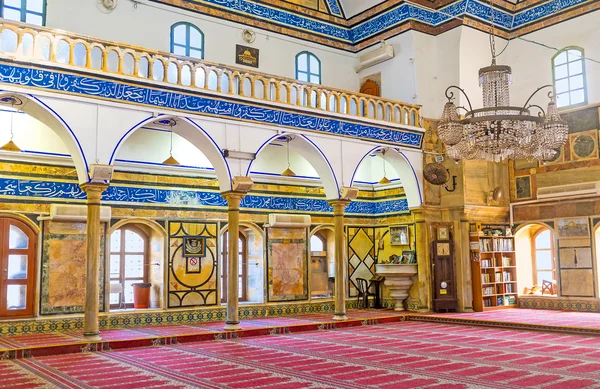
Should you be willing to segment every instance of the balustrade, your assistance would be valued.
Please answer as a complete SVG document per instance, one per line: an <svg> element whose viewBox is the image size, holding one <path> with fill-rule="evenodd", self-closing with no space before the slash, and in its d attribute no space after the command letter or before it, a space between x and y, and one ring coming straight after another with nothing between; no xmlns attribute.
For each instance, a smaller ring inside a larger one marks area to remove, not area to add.
<svg viewBox="0 0 600 389"><path fill-rule="evenodd" d="M87 69L174 85L191 89L199 89L260 100L286 104L352 116L364 117L398 124L420 127L419 106L367 95L323 86L256 72L252 72L244 69L137 47L74 34L68 34L50 29L0 19L0 53L11 58L49 62L71 67Z"/></svg>

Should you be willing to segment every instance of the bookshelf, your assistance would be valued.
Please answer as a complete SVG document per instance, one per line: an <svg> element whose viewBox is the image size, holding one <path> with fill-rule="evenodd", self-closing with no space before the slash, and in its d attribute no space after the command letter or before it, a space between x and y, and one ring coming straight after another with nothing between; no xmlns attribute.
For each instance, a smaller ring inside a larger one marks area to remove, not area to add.
<svg viewBox="0 0 600 389"><path fill-rule="evenodd" d="M479 232L470 233L471 253L471 262L473 293L473 307L475 311L480 312L484 311L517 307L517 279L515 246L514 237L510 236L481 236Z"/></svg>

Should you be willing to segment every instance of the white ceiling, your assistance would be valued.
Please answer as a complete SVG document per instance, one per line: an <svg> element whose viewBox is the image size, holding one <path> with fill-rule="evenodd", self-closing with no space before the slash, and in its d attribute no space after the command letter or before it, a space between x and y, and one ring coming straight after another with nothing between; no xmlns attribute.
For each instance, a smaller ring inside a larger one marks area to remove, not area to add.
<svg viewBox="0 0 600 389"><path fill-rule="evenodd" d="M355 15L360 13L376 5L384 2L386 0L340 0L345 14L346 18L350 18Z"/></svg>

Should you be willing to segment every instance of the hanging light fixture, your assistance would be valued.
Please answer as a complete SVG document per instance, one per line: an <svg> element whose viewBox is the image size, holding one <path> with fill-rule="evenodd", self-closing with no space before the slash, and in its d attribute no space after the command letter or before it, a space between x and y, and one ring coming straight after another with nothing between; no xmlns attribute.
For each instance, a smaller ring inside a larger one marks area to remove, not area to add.
<svg viewBox="0 0 600 389"><path fill-rule="evenodd" d="M174 158L172 154L173 146L173 127L176 123L176 121L172 119L169 120L170 130L170 148L169 155L171 156L164 161L162 163L166 165L177 166L181 164Z"/></svg>
<svg viewBox="0 0 600 389"><path fill-rule="evenodd" d="M391 182L392 181L387 178L386 169L386 162L385 158L386 150L384 149L381 150L383 161L383 168L384 176L378 182L378 184L390 184Z"/></svg>
<svg viewBox="0 0 600 389"><path fill-rule="evenodd" d="M15 112L11 112L10 123L10 132L11 136L9 142L8 142L0 148L0 150L12 152L18 152L22 151L13 141L14 137L13 126L13 120ZM14 111L14 107L15 99L11 97L11 106Z"/></svg>
<svg viewBox="0 0 600 389"><path fill-rule="evenodd" d="M494 25L494 8L492 0L491 5L491 21L489 37L492 57L492 65L479 69L479 81L483 94L483 108L473 109L469 98L463 89L453 85L447 88L445 93L448 100L444 108L438 131L440 139L446 147L447 156L457 161L462 160L480 159L496 162L500 162L507 159L537 159L543 162L553 159L557 154L557 150L564 145L568 137L568 124L560 118L553 93L549 93L550 102L546 112L540 106L528 103L541 89L552 88L552 85L546 85L539 88L533 93L522 107L510 106L509 86L512 82L512 72L509 66L496 64ZM469 109L456 106L453 101L454 94L450 89L456 89L464 95ZM463 119L459 119L458 108L466 111ZM537 109L541 112L537 115L531 114L530 109Z"/></svg>
<svg viewBox="0 0 600 389"><path fill-rule="evenodd" d="M292 139L290 135L286 136L286 143L287 163L287 168L281 175L285 177L292 177L296 176L295 172L292 171L290 167L290 153L289 155L290 147L290 142Z"/></svg>

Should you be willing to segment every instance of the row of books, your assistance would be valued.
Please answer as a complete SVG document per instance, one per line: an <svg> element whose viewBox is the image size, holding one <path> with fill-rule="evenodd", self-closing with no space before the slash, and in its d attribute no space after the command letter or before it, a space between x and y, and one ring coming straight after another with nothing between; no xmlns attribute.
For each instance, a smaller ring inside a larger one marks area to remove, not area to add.
<svg viewBox="0 0 600 389"><path fill-rule="evenodd" d="M493 286L489 286L491 287L486 287L482 288L482 294L485 295L491 295L496 294L495 289Z"/></svg>
<svg viewBox="0 0 600 389"><path fill-rule="evenodd" d="M511 282L512 280L512 274L509 272L495 272L495 275L494 282L498 283L507 282ZM482 280L482 283L490 283L492 282L491 277L491 275L487 273L483 273L481 276Z"/></svg>
<svg viewBox="0 0 600 389"><path fill-rule="evenodd" d="M480 251L485 252L503 252L514 251L514 244L512 238L481 238L480 241Z"/></svg>
<svg viewBox="0 0 600 389"><path fill-rule="evenodd" d="M514 293L514 285L512 284L505 284L504 287L504 293Z"/></svg>
<svg viewBox="0 0 600 389"><path fill-rule="evenodd" d="M492 258L493 259L481 259L481 267L483 268L487 268L496 266L498 261L497 261ZM512 265L511 258L507 257L503 257L501 262L503 267L511 267Z"/></svg>
<svg viewBox="0 0 600 389"><path fill-rule="evenodd" d="M483 301L483 306L486 307L490 307L494 306L493 303L494 302L493 298L484 298ZM504 296L498 296L496 299L496 306L501 306L505 305L505 300L506 300ZM516 297L514 296L508 296L507 303L508 301L508 305L515 305L516 303Z"/></svg>

